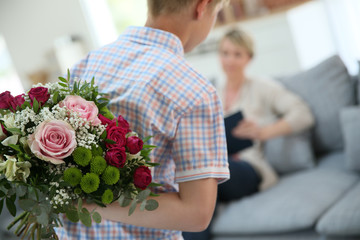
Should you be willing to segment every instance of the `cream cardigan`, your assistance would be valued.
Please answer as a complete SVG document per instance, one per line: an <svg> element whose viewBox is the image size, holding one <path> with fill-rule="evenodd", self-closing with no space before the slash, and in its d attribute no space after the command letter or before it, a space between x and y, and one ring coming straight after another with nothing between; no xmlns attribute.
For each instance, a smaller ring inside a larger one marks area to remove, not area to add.
<svg viewBox="0 0 360 240"><path fill-rule="evenodd" d="M224 113L225 117L234 113L240 110L243 112L244 117L255 122L260 126L265 126L274 123L282 118L289 123L294 133L299 132L313 125L314 121L313 115L308 107L298 96L286 89L278 82L271 79L252 77L247 79L242 88L239 92L233 105ZM278 180L278 176L274 170L266 160L263 153L263 144L259 141L255 141L254 146L239 152L239 158L250 163L260 175L263 178L258 189L264 190L276 184ZM224 104L224 89L221 88L219 94Z"/></svg>

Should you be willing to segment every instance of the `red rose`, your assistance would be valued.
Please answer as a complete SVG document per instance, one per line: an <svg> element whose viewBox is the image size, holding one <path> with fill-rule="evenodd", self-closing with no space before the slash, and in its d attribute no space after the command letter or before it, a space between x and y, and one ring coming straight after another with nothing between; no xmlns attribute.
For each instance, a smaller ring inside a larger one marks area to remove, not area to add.
<svg viewBox="0 0 360 240"><path fill-rule="evenodd" d="M135 136L131 136L127 138L126 146L131 154L137 154L143 147L143 141L139 138Z"/></svg>
<svg viewBox="0 0 360 240"><path fill-rule="evenodd" d="M11 102L12 102L14 98L10 93L9 91L6 91L0 94L0 109L9 109L11 106Z"/></svg>
<svg viewBox="0 0 360 240"><path fill-rule="evenodd" d="M126 131L122 128L115 125L111 125L106 128L107 134L107 139L109 139L114 141L117 142L113 144L107 143L105 144L107 148L121 147L125 147L126 143L126 139L125 134L126 136Z"/></svg>
<svg viewBox="0 0 360 240"><path fill-rule="evenodd" d="M31 100L32 103L35 97L41 106L42 105L50 98L50 94L48 93L48 89L43 87L37 87L35 88L31 88L28 94Z"/></svg>
<svg viewBox="0 0 360 240"><path fill-rule="evenodd" d="M20 94L22 95L16 95L18 96L14 97L10 104L11 104L12 107L15 111L18 106L21 107L21 105L25 102L24 95L24 94Z"/></svg>
<svg viewBox="0 0 360 240"><path fill-rule="evenodd" d="M99 118L102 124L102 125L106 125L107 124L108 125L112 123L112 120L111 120L107 118L101 114L98 114L98 118Z"/></svg>
<svg viewBox="0 0 360 240"><path fill-rule="evenodd" d="M147 186L151 183L152 179L151 172L149 168L144 166L139 166L135 171L133 176L134 178L134 185L139 188L143 190L147 188Z"/></svg>
<svg viewBox="0 0 360 240"><path fill-rule="evenodd" d="M123 128L126 129L127 132L130 132L130 127L128 122L120 115L119 115L117 119L118 125L118 126Z"/></svg>
<svg viewBox="0 0 360 240"><path fill-rule="evenodd" d="M106 153L105 158L108 164L114 166L118 168L122 168L124 165L126 161L126 155L125 148L123 147L116 147L109 149Z"/></svg>
<svg viewBox="0 0 360 240"><path fill-rule="evenodd" d="M113 119L109 124L108 122L108 127L115 126L117 126L125 130L126 133L131 132L129 124L121 115L116 119Z"/></svg>

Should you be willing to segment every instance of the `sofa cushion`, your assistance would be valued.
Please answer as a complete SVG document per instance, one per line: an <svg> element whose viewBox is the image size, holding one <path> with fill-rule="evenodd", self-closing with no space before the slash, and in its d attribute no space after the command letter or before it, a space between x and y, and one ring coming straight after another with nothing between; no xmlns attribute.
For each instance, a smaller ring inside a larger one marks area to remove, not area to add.
<svg viewBox="0 0 360 240"><path fill-rule="evenodd" d="M214 219L213 230L214 234L267 234L303 230L310 228L315 225L318 218L347 191L350 186L354 184L359 178L356 174L332 169L312 169L307 171L298 172L282 178L278 184L272 188L246 198L231 203Z"/></svg>
<svg viewBox="0 0 360 240"><path fill-rule="evenodd" d="M316 121L313 138L315 152L319 154L326 153L335 150L339 150L343 149L343 144L339 118L340 109L346 106L354 105L356 101L356 93L354 84L344 64L339 56L333 56L307 71L295 75L291 77L280 79L286 87L300 96L308 104L314 115Z"/></svg>
<svg viewBox="0 0 360 240"><path fill-rule="evenodd" d="M314 167L315 160L311 143L311 136L309 131L307 131L299 134L282 137L275 138L270 140L265 143L264 148L265 156L268 161L271 165L278 173L282 174L296 171L300 170Z"/></svg>
<svg viewBox="0 0 360 240"><path fill-rule="evenodd" d="M360 112L360 106L350 107L346 108L341 111L341 123L345 145L345 152L346 156L345 161L345 165L348 169L355 170L360 170Z"/></svg>
<svg viewBox="0 0 360 240"><path fill-rule="evenodd" d="M337 151L339 152L334 152L323 156L319 158L316 160L318 163L317 167L319 168L328 169L339 170L343 171L347 171L347 169L345 167L345 155L344 151Z"/></svg>
<svg viewBox="0 0 360 240"><path fill-rule="evenodd" d="M338 202L321 218L316 227L316 230L320 233L328 235L349 235L347 236L356 235L360 235L360 182L359 182Z"/></svg>

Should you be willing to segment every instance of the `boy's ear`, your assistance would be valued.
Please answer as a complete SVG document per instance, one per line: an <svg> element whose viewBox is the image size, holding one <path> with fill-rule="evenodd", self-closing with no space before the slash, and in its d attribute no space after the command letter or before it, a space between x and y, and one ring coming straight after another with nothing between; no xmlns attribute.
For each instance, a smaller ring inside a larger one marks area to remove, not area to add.
<svg viewBox="0 0 360 240"><path fill-rule="evenodd" d="M205 13L208 7L208 5L213 1L211 0L198 0L196 7L196 19L201 19Z"/></svg>

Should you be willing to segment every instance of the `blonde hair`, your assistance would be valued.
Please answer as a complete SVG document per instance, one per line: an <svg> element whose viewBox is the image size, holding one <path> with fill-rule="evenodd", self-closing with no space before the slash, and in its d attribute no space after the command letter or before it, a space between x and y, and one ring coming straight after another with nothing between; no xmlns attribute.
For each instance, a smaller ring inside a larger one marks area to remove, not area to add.
<svg viewBox="0 0 360 240"><path fill-rule="evenodd" d="M148 11L150 15L156 17L162 14L169 14L178 13L188 8L192 5L196 3L198 0L147 0L148 7ZM229 0L214 0L211 2L212 6L216 6L217 3L224 2L224 3L228 1Z"/></svg>
<svg viewBox="0 0 360 240"><path fill-rule="evenodd" d="M241 47L244 47L248 53L251 58L255 57L254 56L254 42L251 36L244 31L242 30L237 29L233 29L229 31L223 36L223 37L220 42L220 44L222 43L224 39L228 39L229 40L233 43Z"/></svg>

